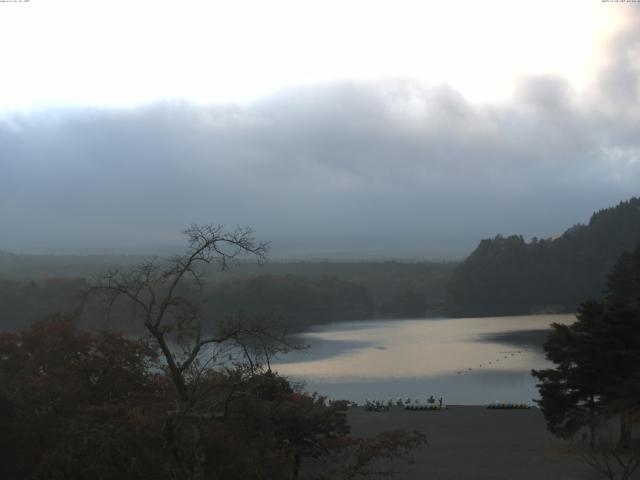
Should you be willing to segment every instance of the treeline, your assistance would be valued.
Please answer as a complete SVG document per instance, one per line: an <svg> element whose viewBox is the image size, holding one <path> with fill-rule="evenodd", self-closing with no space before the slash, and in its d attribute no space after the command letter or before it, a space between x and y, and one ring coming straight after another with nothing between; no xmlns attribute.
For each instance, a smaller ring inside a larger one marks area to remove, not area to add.
<svg viewBox="0 0 640 480"><path fill-rule="evenodd" d="M633 249L640 240L640 198L633 198L614 207L595 212L587 225L574 225L558 238L540 239L534 238L528 242L521 236L498 236L493 239L482 240L474 252L455 269L447 290L447 312L452 315L472 315L519 314L546 312L572 312L586 299L599 297L605 286L605 279L620 255Z"/></svg>
<svg viewBox="0 0 640 480"><path fill-rule="evenodd" d="M0 330L14 330L26 327L34 323L45 319L54 312L68 312L80 307L82 300L82 293L87 287L86 280L77 278L50 278L36 281L10 280L0 280ZM93 326L100 326L97 322Z"/></svg>
<svg viewBox="0 0 640 480"><path fill-rule="evenodd" d="M139 255L54 255L32 254L18 254L0 250L0 280L40 280L50 278L89 278L103 273L109 268L135 265L146 257Z"/></svg>
<svg viewBox="0 0 640 480"><path fill-rule="evenodd" d="M208 276L211 280L203 290L199 291L197 301L211 323L242 313L251 316L263 316L280 321L292 331L303 329L313 324L376 318L403 318L442 315L446 284L455 265L448 263L402 263L398 262L356 263L319 262L315 263L275 263L262 266L241 264L227 272L210 271ZM79 273L72 262L65 267L62 276L47 278L0 280L0 330L14 330L25 327L45 318L53 312L73 312L80 306L88 286L88 277L65 277L64 274ZM129 311L116 304L109 315L89 303L84 306L82 318L86 328L112 328L129 330L133 328L128 321ZM83 266L88 270L105 272L107 267L100 263ZM60 270L51 269L50 275L60 274ZM196 294L185 288L184 295Z"/></svg>
<svg viewBox="0 0 640 480"><path fill-rule="evenodd" d="M264 275L224 282L219 282L206 289L203 307L209 318L223 318L232 316L240 312L253 317L263 315L278 319L291 328L298 329L312 324L333 321L355 320L370 318L376 313L372 296L366 288L354 283L327 276L311 279L290 275Z"/></svg>
<svg viewBox="0 0 640 480"><path fill-rule="evenodd" d="M594 213L587 225L575 225L558 238L524 240L522 236L500 236L483 240L463 263L415 262L271 262L261 266L251 263L240 263L224 273L211 267L206 273L212 283L202 292L201 303L212 321L242 312L249 315L266 315L280 319L292 330L302 329L311 324L374 318L411 318L471 315L475 316L559 312L573 312L584 299L599 297L604 288L604 279L620 255L633 249L640 240L640 198L633 198L616 206ZM126 268L142 261L142 256L46 256L16 255L0 251L0 328L11 330L29 325L53 312L73 310L79 303L87 280L114 267ZM88 327L104 326L104 314L88 309Z"/></svg>

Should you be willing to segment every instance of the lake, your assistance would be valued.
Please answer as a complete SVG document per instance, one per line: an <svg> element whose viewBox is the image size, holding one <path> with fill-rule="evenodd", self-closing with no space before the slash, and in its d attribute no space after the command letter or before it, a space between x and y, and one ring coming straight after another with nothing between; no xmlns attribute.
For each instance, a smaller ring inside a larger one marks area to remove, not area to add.
<svg viewBox="0 0 640 480"><path fill-rule="evenodd" d="M542 342L552 322L569 324L575 321L575 315L530 315L524 316L447 319L380 320L370 321L342 322L318 326L299 336L302 342L309 345L309 349L288 353L271 366L283 375L297 382L304 382L306 391L316 391L331 398L351 400L362 404L366 398L385 400L398 397L425 400L430 394L437 398L442 397L447 404L476 405L494 402L530 402L539 396L530 369L540 369L551 365L544 357Z"/></svg>

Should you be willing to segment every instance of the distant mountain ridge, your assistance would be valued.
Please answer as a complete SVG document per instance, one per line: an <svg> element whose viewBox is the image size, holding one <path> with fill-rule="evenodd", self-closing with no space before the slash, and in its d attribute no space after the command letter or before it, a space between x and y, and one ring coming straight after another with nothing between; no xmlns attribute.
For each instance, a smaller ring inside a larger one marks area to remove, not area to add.
<svg viewBox="0 0 640 480"><path fill-rule="evenodd" d="M519 235L503 236L482 240L475 250L456 268L447 288L447 308L450 315L485 315L520 314L542 312L572 312L582 301L599 297L602 293L608 273L622 253L633 250L640 241L640 198L634 197L611 208L603 209L593 214L587 225L578 224L566 230L561 236L554 239L533 239L528 243Z"/></svg>

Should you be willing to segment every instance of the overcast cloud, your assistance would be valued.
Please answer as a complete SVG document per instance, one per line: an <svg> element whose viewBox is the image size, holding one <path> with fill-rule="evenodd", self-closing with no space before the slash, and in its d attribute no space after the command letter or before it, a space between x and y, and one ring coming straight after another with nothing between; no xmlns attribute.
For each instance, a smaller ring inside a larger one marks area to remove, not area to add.
<svg viewBox="0 0 640 480"><path fill-rule="evenodd" d="M65 246L104 247L180 245L180 231L192 221L254 226L260 239L272 240L275 256L350 256L427 257L456 256L470 251L480 239L497 234L555 235L574 223L587 221L592 211L640 194L640 18L637 8L627 27L609 43L609 62L586 92L578 93L563 78L544 76L522 78L510 103L475 105L447 85L430 85L410 80L327 83L281 91L278 95L247 105L219 105L159 104L127 110L61 109L6 115L0 121L0 247L15 250Z"/></svg>

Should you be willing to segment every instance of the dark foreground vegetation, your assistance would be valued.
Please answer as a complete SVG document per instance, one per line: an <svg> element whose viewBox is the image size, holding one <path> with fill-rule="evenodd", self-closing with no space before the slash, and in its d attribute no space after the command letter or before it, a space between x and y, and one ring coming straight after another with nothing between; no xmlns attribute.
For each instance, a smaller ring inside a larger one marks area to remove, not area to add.
<svg viewBox="0 0 640 480"><path fill-rule="evenodd" d="M75 327L83 308L69 316L57 315L28 329L0 334L0 448L4 455L0 467L0 479L194 479L327 479L356 478L381 472L380 460L402 454L424 443L424 436L418 432L390 431L367 439L351 437L346 417L346 402L325 403L324 397L306 394L269 369L270 356L294 347L277 324L247 316L230 317L207 331L203 322L207 311L200 309L194 291L205 286L200 266L216 264L224 269L240 255L247 254L262 260L266 246L255 242L249 229L229 233L216 226L193 226L186 231L190 242L186 253L167 260L151 260L125 269L113 270L90 283L86 295L112 313L125 316L145 334L138 339L109 331L91 333Z"/></svg>
<svg viewBox="0 0 640 480"><path fill-rule="evenodd" d="M640 243L634 251L621 255L607 279L605 296L602 300L585 302L580 306L576 322L571 325L555 324L544 345L547 358L555 364L555 368L532 372L540 382L540 404L550 431L563 438L573 438L581 431L584 444L582 451L583 459L609 479L628 479L640 465L640 360Z"/></svg>
<svg viewBox="0 0 640 480"><path fill-rule="evenodd" d="M633 198L616 206L594 213L587 225L575 225L556 239L533 239L527 243L522 236L499 236L481 241L475 251L457 267L449 284L446 304L449 314L478 316L489 315L524 314L547 312L575 312L579 304L587 299L597 299L604 289L606 276L622 253L633 249L640 240L640 198Z"/></svg>
<svg viewBox="0 0 640 480"><path fill-rule="evenodd" d="M350 437L345 403L337 401L327 406L323 397L304 393L276 374L255 364L252 369L239 363L222 368L203 368L185 384L189 390L189 404L183 405L170 377L163 367L158 349L152 342L128 339L112 332L90 333L77 329L70 318L54 317L25 331L0 334L0 444L3 460L0 464L0 479L167 479L212 478L235 479L358 478L370 470L378 459L401 454L423 443L422 434L392 431L367 439Z"/></svg>
<svg viewBox="0 0 640 480"><path fill-rule="evenodd" d="M203 369L187 384L192 402L188 411L181 410L179 397L172 382L159 361L159 352L152 342L132 340L111 332L90 333L74 328L72 319L56 317L24 331L0 334L0 446L5 460L0 463L0 478L103 479L222 478L226 479L353 478L364 475L376 460L408 451L424 442L421 434L393 431L366 440L349 436L345 402L325 403L324 398L299 391L278 375L254 364L253 369L238 364L222 369ZM313 459L309 467L302 462Z"/></svg>

